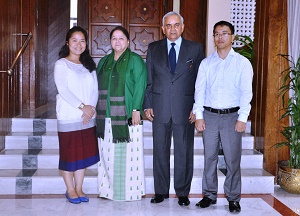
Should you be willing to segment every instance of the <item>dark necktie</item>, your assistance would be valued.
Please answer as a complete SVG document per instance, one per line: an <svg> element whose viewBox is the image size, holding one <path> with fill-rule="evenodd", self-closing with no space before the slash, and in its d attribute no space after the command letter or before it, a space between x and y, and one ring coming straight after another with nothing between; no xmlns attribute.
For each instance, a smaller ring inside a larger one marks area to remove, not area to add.
<svg viewBox="0 0 300 216"><path fill-rule="evenodd" d="M171 43L172 46L169 52L169 59L171 70L171 74L175 74L174 73L176 66L176 52L174 46L176 45L175 43Z"/></svg>

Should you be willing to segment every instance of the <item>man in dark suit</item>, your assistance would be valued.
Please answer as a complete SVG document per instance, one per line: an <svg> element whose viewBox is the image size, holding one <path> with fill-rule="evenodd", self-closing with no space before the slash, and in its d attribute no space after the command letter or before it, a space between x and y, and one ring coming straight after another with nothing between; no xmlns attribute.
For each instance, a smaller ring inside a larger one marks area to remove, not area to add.
<svg viewBox="0 0 300 216"><path fill-rule="evenodd" d="M169 197L170 179L170 158L171 138L173 134L174 148L174 186L179 205L190 205L188 197L190 190L193 173L194 139L194 128L195 116L192 111L194 100L195 82L199 65L204 56L201 44L186 40L181 35L184 29L183 19L181 15L175 12L169 12L162 18L162 29L166 38L149 44L146 61L148 73L148 82L144 102L145 115L152 122L153 132L153 162L154 180L155 196L151 199L151 203L159 203Z"/></svg>

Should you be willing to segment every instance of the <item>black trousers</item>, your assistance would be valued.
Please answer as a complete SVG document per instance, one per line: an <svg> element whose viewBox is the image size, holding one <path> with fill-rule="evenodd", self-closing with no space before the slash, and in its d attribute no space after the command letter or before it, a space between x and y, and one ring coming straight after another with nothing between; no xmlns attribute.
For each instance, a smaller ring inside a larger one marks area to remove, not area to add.
<svg viewBox="0 0 300 216"><path fill-rule="evenodd" d="M153 123L153 156L154 186L156 194L169 194L170 184L170 167L171 141L173 135L174 151L174 188L177 196L188 196L190 191L191 183L193 175L194 151L194 124L174 124L171 119L167 124L159 123Z"/></svg>

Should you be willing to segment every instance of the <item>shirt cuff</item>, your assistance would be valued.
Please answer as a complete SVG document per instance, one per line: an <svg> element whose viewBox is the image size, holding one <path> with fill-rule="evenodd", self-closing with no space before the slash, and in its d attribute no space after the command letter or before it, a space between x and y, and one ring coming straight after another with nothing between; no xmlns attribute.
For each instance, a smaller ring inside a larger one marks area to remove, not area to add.
<svg viewBox="0 0 300 216"><path fill-rule="evenodd" d="M195 113L196 117L196 120L201 119L203 119L203 111L199 111Z"/></svg>
<svg viewBox="0 0 300 216"><path fill-rule="evenodd" d="M248 115L242 114L243 113L239 114L238 121L240 121L246 123L248 118Z"/></svg>

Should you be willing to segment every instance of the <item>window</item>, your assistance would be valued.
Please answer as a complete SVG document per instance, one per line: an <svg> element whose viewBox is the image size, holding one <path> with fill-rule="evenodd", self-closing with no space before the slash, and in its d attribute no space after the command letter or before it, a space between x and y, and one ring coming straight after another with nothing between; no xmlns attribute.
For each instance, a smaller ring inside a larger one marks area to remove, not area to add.
<svg viewBox="0 0 300 216"><path fill-rule="evenodd" d="M77 0L70 0L70 28L72 28L72 27L77 25L77 4L78 4Z"/></svg>

